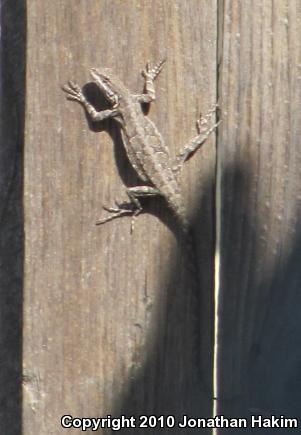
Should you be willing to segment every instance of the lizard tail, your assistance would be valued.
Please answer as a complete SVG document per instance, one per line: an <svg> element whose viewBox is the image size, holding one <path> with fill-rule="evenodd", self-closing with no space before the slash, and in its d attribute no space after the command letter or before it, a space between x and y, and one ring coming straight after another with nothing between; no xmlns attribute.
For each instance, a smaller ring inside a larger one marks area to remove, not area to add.
<svg viewBox="0 0 301 435"><path fill-rule="evenodd" d="M197 383L199 383L201 390L206 392L207 397L211 396L209 393L210 387L204 377L202 369L202 358L201 354L203 335L201 326L202 300L201 302L202 290L200 272L201 268L198 253L196 236L193 230L189 225L185 225L182 232L180 244L186 266L189 284L190 294L190 310L192 322L191 335L192 333L192 351L193 365L195 368L195 373L197 377Z"/></svg>

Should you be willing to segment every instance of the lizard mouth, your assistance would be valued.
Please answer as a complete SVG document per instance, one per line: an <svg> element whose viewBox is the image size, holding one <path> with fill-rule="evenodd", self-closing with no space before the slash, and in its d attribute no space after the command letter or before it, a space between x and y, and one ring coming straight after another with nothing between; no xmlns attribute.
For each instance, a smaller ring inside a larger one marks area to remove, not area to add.
<svg viewBox="0 0 301 435"><path fill-rule="evenodd" d="M118 95L113 91L112 86L112 85L108 76L98 70L94 68L90 71L92 77L109 102L113 104L113 108L114 107L118 106Z"/></svg>

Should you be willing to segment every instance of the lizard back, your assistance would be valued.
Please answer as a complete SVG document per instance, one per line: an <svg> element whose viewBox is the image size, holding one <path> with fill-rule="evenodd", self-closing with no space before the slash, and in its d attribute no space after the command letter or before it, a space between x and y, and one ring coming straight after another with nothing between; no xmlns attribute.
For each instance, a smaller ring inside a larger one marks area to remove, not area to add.
<svg viewBox="0 0 301 435"><path fill-rule="evenodd" d="M135 97L130 97L131 101L127 101L126 105L120 104L119 108L122 118L122 136L127 155L131 164L136 171L141 181L148 183L155 187L165 199L170 207L181 221L184 219L184 207L182 203L181 191L180 186L172 169L172 164L168 149L162 137L154 123L147 117L143 113L140 104L135 99Z"/></svg>

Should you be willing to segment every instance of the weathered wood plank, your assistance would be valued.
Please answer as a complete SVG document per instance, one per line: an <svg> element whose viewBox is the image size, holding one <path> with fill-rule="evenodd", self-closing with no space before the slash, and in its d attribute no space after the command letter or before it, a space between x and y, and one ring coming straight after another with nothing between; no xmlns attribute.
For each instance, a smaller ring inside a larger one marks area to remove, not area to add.
<svg viewBox="0 0 301 435"><path fill-rule="evenodd" d="M192 331L194 327L189 288L189 277L185 273L172 230L173 220L161 203L149 207L167 226L151 213L139 216L134 233L130 235L130 221L126 218L98 228L93 223L102 213L101 204L112 204L114 198L125 199L124 184L134 185L136 180L129 168L113 123L90 129L80 107L65 100L60 86L70 79L83 84L90 80L88 72L91 67L104 66L113 68L130 89L137 93L143 87L140 72L148 58L155 61L167 56L167 64L157 81L157 100L149 113L167 141L172 155L195 133L194 124L201 108L205 113L216 100L216 1L138 1L55 0L49 3L32 0L28 5L27 94L25 166L25 228L26 232L24 362L26 380L24 390L24 434L66 433L59 427L62 413L77 416L104 416L108 413L142 414L187 413L210 415L211 410L212 322L213 220L213 204L215 153L213 136L188 165L183 175L185 196L197 230L200 260L200 309L202 342L200 354L205 382L201 386L194 370Z"/></svg>
<svg viewBox="0 0 301 435"><path fill-rule="evenodd" d="M301 325L299 312L300 302L300 240L299 215L300 211L301 111L300 63L301 55L301 10L299 1L226 1L220 17L222 31L221 62L219 88L224 120L219 138L219 159L221 163L222 187L221 295L220 326L220 413L236 416L255 414L282 414L300 416L300 376L300 353Z"/></svg>

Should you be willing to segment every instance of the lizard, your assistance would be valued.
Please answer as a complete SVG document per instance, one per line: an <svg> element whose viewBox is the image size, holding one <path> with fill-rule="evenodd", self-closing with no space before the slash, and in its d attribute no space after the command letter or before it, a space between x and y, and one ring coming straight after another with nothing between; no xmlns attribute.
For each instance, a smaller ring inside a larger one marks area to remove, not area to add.
<svg viewBox="0 0 301 435"><path fill-rule="evenodd" d="M143 210L139 198L143 197L160 196L164 198L167 204L173 211L184 233L188 235L190 227L183 202L180 185L178 178L184 164L200 147L217 127L220 121L216 123L211 127L207 128L208 120L216 111L217 103L204 118L201 114L197 122L197 135L187 143L174 160L170 157L168 148L154 123L144 115L141 105L153 102L156 98L154 81L160 73L165 62L165 58L152 67L148 61L142 73L145 83L143 94L132 94L123 83L110 69L104 68L98 69L94 68L90 69L91 76L112 108L104 110L97 111L87 99L78 84L70 80L62 89L67 95L67 99L76 101L82 105L93 121L100 121L111 118L115 119L121 128L121 135L128 159L137 174L143 185L126 188L126 192L131 202L120 204L115 201L116 207L102 206L110 214L95 223L100 225L117 218L127 215L132 215L132 229L135 217Z"/></svg>

